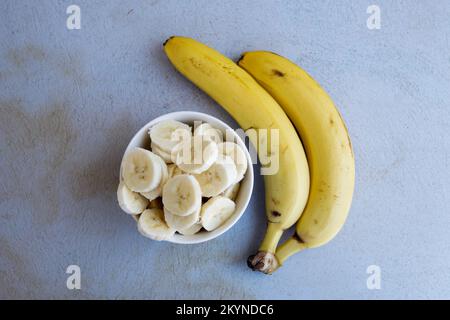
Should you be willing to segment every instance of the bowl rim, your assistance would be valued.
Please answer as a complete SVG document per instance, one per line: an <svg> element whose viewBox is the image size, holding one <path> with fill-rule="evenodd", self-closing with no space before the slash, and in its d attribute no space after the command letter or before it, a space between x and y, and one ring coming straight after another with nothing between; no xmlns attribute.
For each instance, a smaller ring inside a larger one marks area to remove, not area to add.
<svg viewBox="0 0 450 320"><path fill-rule="evenodd" d="M212 231L188 236L176 233L174 236L165 241L178 244L195 244L205 242L217 238L233 227L242 216L246 210L253 194L254 180L254 175L253 166L250 154L244 142L232 127L223 121L209 114L201 112L185 110L167 113L159 116L153 119L141 127L130 140L124 152L121 163L123 163L123 158L130 149L140 145L135 141L141 139L148 131L151 127L160 122L166 120L176 120L182 122L191 121L212 122L211 125L219 124L222 128L217 129L230 130L233 134L234 142L242 148L247 158L248 168L245 176L241 183L238 196L241 196L240 211L236 211L222 226ZM244 182L246 186L247 194L242 198L241 192ZM192 120L179 120L185 118L192 118ZM137 221L136 217L133 215L131 216ZM122 176L119 172L120 180Z"/></svg>

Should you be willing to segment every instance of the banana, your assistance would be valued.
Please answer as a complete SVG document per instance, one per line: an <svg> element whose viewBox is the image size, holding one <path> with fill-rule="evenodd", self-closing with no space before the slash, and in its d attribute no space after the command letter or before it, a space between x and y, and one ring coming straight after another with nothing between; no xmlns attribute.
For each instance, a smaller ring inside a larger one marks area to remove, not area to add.
<svg viewBox="0 0 450 320"><path fill-rule="evenodd" d="M128 188L124 182L120 182L118 187L117 194L118 201L119 205L123 211L129 214L136 215L142 213L146 208L148 204L148 200L146 199L138 193L132 191Z"/></svg>
<svg viewBox="0 0 450 320"><path fill-rule="evenodd" d="M139 217L137 225L139 231L142 235L151 239L159 241L166 240L170 239L175 233L175 229L169 227L164 220L164 215L163 210L154 208L156 209L146 209Z"/></svg>
<svg viewBox="0 0 450 320"><path fill-rule="evenodd" d="M194 175L199 183L202 193L202 197L209 197L216 196L223 192L235 182L237 174L236 166L233 160L230 157L226 156L218 159L209 169L205 171L200 174Z"/></svg>
<svg viewBox="0 0 450 320"><path fill-rule="evenodd" d="M295 126L305 147L309 164L311 177L311 187L308 203L301 217L296 226L296 233L276 250L276 257L259 254L250 261L251 266L263 272L270 273L283 263L291 255L306 248L314 248L325 244L329 241L339 232L345 221L351 205L355 179L355 163L350 139L345 125L338 111L330 98L315 80L299 67L285 58L270 52L248 52L241 57L238 64L252 75L279 103Z"/></svg>
<svg viewBox="0 0 450 320"><path fill-rule="evenodd" d="M165 162L165 163L169 164L172 163L171 154L161 149L156 145L153 143L151 143L151 151L162 158Z"/></svg>
<svg viewBox="0 0 450 320"><path fill-rule="evenodd" d="M204 203L201 209L201 223L205 230L210 231L214 230L219 227L227 220L231 217L235 210L235 202L225 197L219 196L210 198L206 203Z"/></svg>
<svg viewBox="0 0 450 320"><path fill-rule="evenodd" d="M178 121L174 120L166 120L160 122L156 124L150 129L149 133L152 145L155 147L168 154L171 154L172 150L176 147L178 143L186 137L192 136L191 129L188 125Z"/></svg>
<svg viewBox="0 0 450 320"><path fill-rule="evenodd" d="M162 192L162 189L164 185L167 181L169 177L168 169L166 164L162 158L158 156L156 156L160 165L161 173L161 179L159 185L154 189L150 191L141 193L144 197L151 201L161 196Z"/></svg>
<svg viewBox="0 0 450 320"><path fill-rule="evenodd" d="M159 157L150 151L145 149L136 147L125 154L121 167L124 182L133 192L147 192L156 188L160 182L162 177L161 165L160 164Z"/></svg>
<svg viewBox="0 0 450 320"><path fill-rule="evenodd" d="M199 174L209 169L213 163L218 159L218 148L216 143L212 140L206 139L201 136L197 136L178 145L173 153L173 157L172 158L177 166L184 171L191 174Z"/></svg>
<svg viewBox="0 0 450 320"><path fill-rule="evenodd" d="M200 212L201 207L197 208L192 214L185 216L179 216L172 213L166 208L164 208L164 217L166 222L168 226L178 231L182 230L186 230L194 225L199 222Z"/></svg>
<svg viewBox="0 0 450 320"><path fill-rule="evenodd" d="M235 183L226 189L221 195L230 199L234 201L236 198L239 192L240 187L240 183Z"/></svg>
<svg viewBox="0 0 450 320"><path fill-rule="evenodd" d="M169 178L173 177L176 169L178 167L174 164L168 164L167 166L168 170Z"/></svg>
<svg viewBox="0 0 450 320"><path fill-rule="evenodd" d="M202 199L200 186L195 178L190 175L182 174L184 175L178 175L169 179L163 187L162 196L162 200L164 207L168 209L173 214L181 216L186 216L191 214L201 206L201 201Z"/></svg>
<svg viewBox="0 0 450 320"><path fill-rule="evenodd" d="M279 156L278 168L275 168L273 174L264 175L266 199L266 214L269 221L265 237L260 247L261 251L274 253L280 238L284 230L292 226L299 218L305 206L309 190L309 172L305 154L299 138L291 122L278 104L250 75L228 58L216 51L192 39L183 37L173 37L164 42L164 51L176 69L209 95L219 104L228 111L244 130L252 129L257 135L250 135L250 139L258 152L260 160L265 159L270 151ZM258 134L268 130L269 138L273 138L270 129L276 129L279 137L279 145L277 150L266 150L258 148Z"/></svg>
<svg viewBox="0 0 450 320"><path fill-rule="evenodd" d="M200 231L202 228L202 227L201 223L197 223L188 228L179 230L178 231L180 234L188 236L189 235L193 235Z"/></svg>
<svg viewBox="0 0 450 320"><path fill-rule="evenodd" d="M244 152L240 146L235 143L231 142L226 142L218 144L219 154L228 156L232 158L236 166L237 170L237 174L235 182L236 183L242 180L247 170L248 163L247 158Z"/></svg>
<svg viewBox="0 0 450 320"><path fill-rule="evenodd" d="M220 130L213 127L208 123L202 123L195 128L194 132L194 136L203 136L208 139L212 140L218 144L222 142L223 142L223 134Z"/></svg>
<svg viewBox="0 0 450 320"><path fill-rule="evenodd" d="M178 175L183 174L187 174L184 172L178 167L174 164L169 164L168 166L169 176L170 178L175 176Z"/></svg>

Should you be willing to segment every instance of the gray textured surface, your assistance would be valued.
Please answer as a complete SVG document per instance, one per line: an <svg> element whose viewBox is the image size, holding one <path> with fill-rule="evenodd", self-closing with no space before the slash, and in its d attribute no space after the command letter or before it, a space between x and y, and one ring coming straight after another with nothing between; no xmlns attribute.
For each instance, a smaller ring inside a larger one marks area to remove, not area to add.
<svg viewBox="0 0 450 320"><path fill-rule="evenodd" d="M450 1L376 1L382 11L381 30L368 30L366 25L368 1L122 1L75 1L82 9L82 29L70 31L65 28L67 1L21 1L3 0L0 7L0 298L355 298L450 298L449 128L450 74ZM162 41L172 34L192 36L235 58L244 50L266 49L278 52L298 62L324 86L338 105L349 127L357 162L357 185L353 206L347 224L334 241L324 247L298 254L272 277L250 272L245 263L246 256L258 246L264 227L263 185L261 177L257 176L252 202L242 220L230 231L218 239L200 245L184 246L153 242L139 236L132 220L120 212L115 197L119 163L124 149L135 131L151 119L166 112L186 109L207 112L233 124L232 119L208 98L173 70L161 50ZM66 266L78 263L82 272L82 290L66 290ZM367 290L366 285L366 267L372 264L380 265L382 273L382 290Z"/></svg>

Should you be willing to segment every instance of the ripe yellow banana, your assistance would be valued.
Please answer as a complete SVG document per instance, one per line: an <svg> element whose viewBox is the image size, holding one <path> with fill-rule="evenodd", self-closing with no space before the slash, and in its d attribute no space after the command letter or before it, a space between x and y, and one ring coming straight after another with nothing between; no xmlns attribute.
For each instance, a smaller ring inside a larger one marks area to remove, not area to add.
<svg viewBox="0 0 450 320"><path fill-rule="evenodd" d="M266 235L260 247L260 251L269 252L273 255L280 238L284 230L295 224L305 207L309 191L309 169L303 147L295 129L279 105L251 76L231 60L209 47L192 39L183 37L172 37L165 42L164 49L169 59L178 71L204 91L226 110L228 111L244 130L254 129L261 132L265 129L277 129L279 134L279 147L276 151L268 149L267 153L279 152L279 168L275 174L264 176L266 201L266 213L269 221ZM257 150L260 158L266 158L268 154L262 154L263 150L257 147L259 142L252 134L249 138ZM269 130L267 139L268 144L272 136Z"/></svg>
<svg viewBox="0 0 450 320"><path fill-rule="evenodd" d="M291 255L306 248L318 247L328 242L339 232L345 221L350 208L353 194L355 177L355 169L354 158L350 139L345 125L338 111L330 98L317 82L298 66L286 59L272 52L246 52L237 63L253 76L275 99L279 103L295 126L302 140L307 155L311 179L311 186L309 198L305 209L296 226L296 233L276 250L276 259L260 261L253 261L253 265L259 270L267 273L274 270L279 266Z"/></svg>

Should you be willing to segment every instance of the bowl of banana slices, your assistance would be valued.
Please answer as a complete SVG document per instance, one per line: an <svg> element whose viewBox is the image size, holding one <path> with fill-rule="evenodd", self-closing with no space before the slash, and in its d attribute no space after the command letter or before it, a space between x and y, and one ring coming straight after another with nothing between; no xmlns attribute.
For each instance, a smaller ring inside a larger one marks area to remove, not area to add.
<svg viewBox="0 0 450 320"><path fill-rule="evenodd" d="M153 120L140 129L131 140L125 151L120 168L120 179L117 191L118 202L121 209L135 219L138 231L144 236L154 240L185 244L201 243L217 237L231 228L242 216L250 200L253 187L253 171L252 160L242 137L228 125L213 116L199 112L181 111L163 115Z"/></svg>

